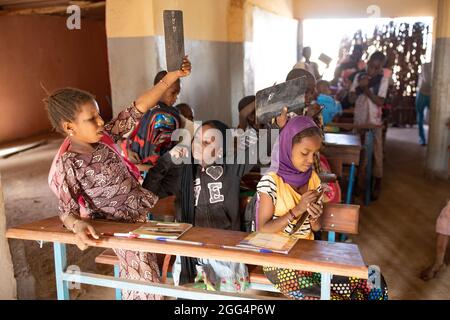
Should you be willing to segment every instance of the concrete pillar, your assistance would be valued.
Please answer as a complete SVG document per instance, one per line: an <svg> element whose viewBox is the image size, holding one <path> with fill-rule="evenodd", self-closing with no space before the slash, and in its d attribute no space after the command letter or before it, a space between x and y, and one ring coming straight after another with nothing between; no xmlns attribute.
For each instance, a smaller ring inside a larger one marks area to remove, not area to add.
<svg viewBox="0 0 450 320"><path fill-rule="evenodd" d="M0 300L13 299L17 299L16 286L16 281L15 281L13 268L10 250L8 243L8 241L5 236L6 228L6 223L5 204L3 196L3 191L1 181L1 175L0 178Z"/></svg>
<svg viewBox="0 0 450 320"><path fill-rule="evenodd" d="M106 25L108 54L113 112L115 117L122 109L133 101L148 88L152 85L154 77L159 70L157 68L157 49L154 26L153 0L138 0L126 1L115 0L106 2Z"/></svg>
<svg viewBox="0 0 450 320"><path fill-rule="evenodd" d="M438 14L436 24L436 33L435 54L433 62L434 66L432 97L430 116L429 141L427 153L427 158L426 167L431 175L447 179L448 153L449 136L446 124L450 118L450 22L450 0L438 0Z"/></svg>

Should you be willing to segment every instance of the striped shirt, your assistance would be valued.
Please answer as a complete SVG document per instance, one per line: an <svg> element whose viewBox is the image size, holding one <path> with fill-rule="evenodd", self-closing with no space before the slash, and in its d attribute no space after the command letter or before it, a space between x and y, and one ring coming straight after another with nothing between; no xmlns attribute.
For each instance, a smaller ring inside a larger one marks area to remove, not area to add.
<svg viewBox="0 0 450 320"><path fill-rule="evenodd" d="M261 194L262 193L269 195L275 208L277 205L277 191L278 189L277 184L272 175L267 174L263 176L257 186L258 201ZM306 238L310 236L311 232L311 227L308 217L303 224L293 235L294 236L300 238ZM284 228L284 233L290 235L293 229L295 228L297 220L296 220L289 224ZM276 219L288 213L288 210L281 215L274 214L272 219Z"/></svg>

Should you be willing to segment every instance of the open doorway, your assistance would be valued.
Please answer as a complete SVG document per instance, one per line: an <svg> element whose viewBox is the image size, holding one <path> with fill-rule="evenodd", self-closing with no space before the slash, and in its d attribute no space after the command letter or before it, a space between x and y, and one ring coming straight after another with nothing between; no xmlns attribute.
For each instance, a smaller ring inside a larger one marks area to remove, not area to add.
<svg viewBox="0 0 450 320"><path fill-rule="evenodd" d="M392 82L389 88L389 99L387 107L389 111L389 123L397 126L414 125L416 121L415 104L416 92L423 63L431 62L432 55L433 17L400 17L396 18L327 19L311 19L303 21L303 46L308 46L312 48L312 60L318 61L320 55L325 54L331 58L329 65L318 62L319 72L324 80L332 81L332 84L337 85L336 67L346 59L350 54L354 45L361 45L363 52L362 61L367 61L372 52L379 51L384 53L387 59L385 69L390 71Z"/></svg>
<svg viewBox="0 0 450 320"><path fill-rule="evenodd" d="M273 85L276 82L281 83L285 81L286 76L296 63L297 59L298 27L298 21L294 19L283 17L255 8L253 12L253 38L252 59L254 70L254 76L255 92Z"/></svg>
<svg viewBox="0 0 450 320"><path fill-rule="evenodd" d="M332 60L328 67L323 63L319 63L319 71L323 76L323 80L332 80L334 75L334 70L339 62L348 52L345 47L346 42L351 42L356 34L360 32L363 38L371 42L376 28L382 29L392 23L399 28L402 24L406 24L410 27L417 23L422 23L429 28L424 42L426 45L426 52L423 58L427 62L431 60L432 51L433 17L400 17L398 18L369 18L347 19L307 19L303 21L303 47L308 46L312 48L312 54L311 59L317 61L321 53L328 55ZM375 51L375 47L368 47L366 56ZM412 28L409 28L408 32L412 33Z"/></svg>

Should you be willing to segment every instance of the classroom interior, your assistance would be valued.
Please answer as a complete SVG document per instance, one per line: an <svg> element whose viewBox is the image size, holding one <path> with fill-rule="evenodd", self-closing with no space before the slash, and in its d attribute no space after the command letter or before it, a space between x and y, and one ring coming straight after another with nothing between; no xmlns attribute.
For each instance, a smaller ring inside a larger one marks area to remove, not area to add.
<svg viewBox="0 0 450 320"><path fill-rule="evenodd" d="M323 79L331 81L339 63L357 42L366 44L365 59L382 45L389 51L391 38L372 38L376 26L407 25L406 38L420 40L422 44L409 51L398 42L394 67L395 96L386 123L382 186L378 199L367 201L364 191L351 195L350 203L360 205L358 234L340 240L357 245L366 265L378 265L389 287L389 300L450 300L450 268L443 270L433 280L425 281L418 276L434 259L437 217L450 199L450 89L450 0L408 0L402 1L376 0L120 0L94 1L35 0L0 0L0 271L0 299L57 299L53 248L51 244L7 238L6 232L10 228L57 215L58 203L47 182L50 165L63 139L51 126L43 102L46 92L63 87L81 88L95 95L103 119L110 120L153 84L154 75L166 68L163 17L163 10L181 10L183 14L185 48L193 67L192 75L183 80L178 102L188 103L192 107L196 121L220 120L232 127L239 125L238 102L245 96L284 81L287 74L302 58L303 47L312 47L311 61L316 61ZM417 72L425 61L433 64L431 105L425 113L426 145L420 145L415 103L418 74L404 71L411 66ZM92 247L84 251L68 245L68 265L79 265L82 270L107 275L113 275L113 266L95 262L105 249ZM70 290L70 299L115 299L115 289L83 284L78 288ZM69 28L69 5L76 5L81 11L81 28ZM342 202L345 202L350 166L344 165L338 175L342 190ZM321 52L332 59L328 65L320 60ZM340 132L352 133L351 129Z"/></svg>

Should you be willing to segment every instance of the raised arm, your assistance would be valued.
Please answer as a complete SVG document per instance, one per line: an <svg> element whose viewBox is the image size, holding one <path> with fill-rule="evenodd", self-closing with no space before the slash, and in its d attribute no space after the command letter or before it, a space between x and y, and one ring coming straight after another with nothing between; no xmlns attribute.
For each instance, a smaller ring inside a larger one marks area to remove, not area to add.
<svg viewBox="0 0 450 320"><path fill-rule="evenodd" d="M192 67L187 55L185 56L180 70L169 72L167 74L162 80L153 87L136 99L135 107L142 113L144 113L155 106L166 90L179 79L186 76L190 75Z"/></svg>
<svg viewBox="0 0 450 320"><path fill-rule="evenodd" d="M253 101L243 108L239 113L239 123L238 128L243 129L241 130L246 130L248 122L247 123L247 118L253 113L255 113L255 102Z"/></svg>
<svg viewBox="0 0 450 320"><path fill-rule="evenodd" d="M153 87L137 98L133 105L125 109L114 119L105 125L105 131L112 137L115 142L119 141L122 137L134 129L136 124L148 110L156 106L158 102L166 90L175 82L182 77L188 76L191 72L191 64L186 55L181 69L176 71L170 72L158 83Z"/></svg>

